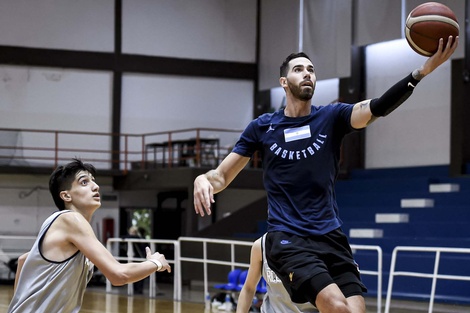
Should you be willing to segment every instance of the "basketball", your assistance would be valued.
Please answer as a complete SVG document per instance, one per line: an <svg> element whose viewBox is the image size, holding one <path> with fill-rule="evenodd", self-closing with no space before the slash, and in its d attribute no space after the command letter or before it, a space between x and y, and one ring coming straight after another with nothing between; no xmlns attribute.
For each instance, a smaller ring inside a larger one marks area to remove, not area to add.
<svg viewBox="0 0 470 313"><path fill-rule="evenodd" d="M444 48L447 43L449 35L454 38L459 35L459 25L456 17L454 13L449 7L437 2L428 2L420 5L413 9L409 14L406 20L405 35L407 42L414 51L423 56L431 56L437 51L439 43L439 39L443 37L444 43Z"/></svg>

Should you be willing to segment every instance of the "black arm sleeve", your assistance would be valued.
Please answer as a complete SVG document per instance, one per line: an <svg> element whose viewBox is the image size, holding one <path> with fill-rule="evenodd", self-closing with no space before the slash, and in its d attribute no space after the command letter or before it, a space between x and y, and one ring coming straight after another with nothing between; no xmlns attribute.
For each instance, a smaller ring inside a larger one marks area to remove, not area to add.
<svg viewBox="0 0 470 313"><path fill-rule="evenodd" d="M419 80L414 79L411 73L409 75L397 83L388 90L379 98L372 99L370 103L370 109L372 114L377 117L384 116L388 115L398 107L406 100L407 100L412 93L415 87L419 82Z"/></svg>

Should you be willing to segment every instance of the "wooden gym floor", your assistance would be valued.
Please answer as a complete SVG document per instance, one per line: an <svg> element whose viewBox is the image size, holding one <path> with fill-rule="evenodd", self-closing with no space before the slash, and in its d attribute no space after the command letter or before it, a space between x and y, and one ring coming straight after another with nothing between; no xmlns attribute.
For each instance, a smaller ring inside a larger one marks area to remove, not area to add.
<svg viewBox="0 0 470 313"><path fill-rule="evenodd" d="M183 299L186 300L181 302L171 301L172 293L171 286L166 287L160 284L161 294L155 298L150 299L144 295L137 295L129 298L125 293L127 289L125 287L117 288L111 293L106 293L104 287L89 287L85 295L82 308L80 313L187 313L210 313L204 310L204 305L200 299L202 292L197 290L189 291L190 290L183 291ZM428 303L420 302L413 302L392 300L392 307L389 313L421 313L428 312ZM6 313L11 298L13 294L13 287L10 285L0 285L0 313ZM457 313L470 312L470 307L466 306L449 305L435 304L433 312L438 313ZM370 298L366 298L367 304L367 313L376 313L375 299Z"/></svg>
<svg viewBox="0 0 470 313"><path fill-rule="evenodd" d="M110 294L106 293L104 288L89 288L85 294L83 303L81 313L153 313L182 313L186 312L191 313L204 313L204 304L193 302L175 302L169 299L150 299L142 295L130 297L119 292ZM0 285L0 313L6 313L10 300L13 294L13 290L12 286L6 285Z"/></svg>

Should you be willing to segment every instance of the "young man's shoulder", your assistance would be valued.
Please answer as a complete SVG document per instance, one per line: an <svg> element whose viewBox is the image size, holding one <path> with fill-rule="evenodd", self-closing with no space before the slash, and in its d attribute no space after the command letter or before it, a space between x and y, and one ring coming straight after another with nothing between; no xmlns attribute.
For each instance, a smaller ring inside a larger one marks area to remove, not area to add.
<svg viewBox="0 0 470 313"><path fill-rule="evenodd" d="M87 225L88 227L88 222L84 217L83 215L78 212L72 211L64 211L57 217L56 222L61 224L71 230L76 229L81 227L81 225Z"/></svg>

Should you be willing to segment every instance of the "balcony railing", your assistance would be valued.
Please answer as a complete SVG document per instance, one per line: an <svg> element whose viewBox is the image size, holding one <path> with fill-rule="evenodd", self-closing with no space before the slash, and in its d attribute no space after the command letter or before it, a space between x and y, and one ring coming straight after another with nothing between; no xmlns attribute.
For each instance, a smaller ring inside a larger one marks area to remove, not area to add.
<svg viewBox="0 0 470 313"><path fill-rule="evenodd" d="M54 168L59 165L69 162L73 158L79 158L94 165L100 169L118 170L126 172L132 169L166 168L187 166L194 167L215 167L231 150L242 131L240 130L211 128L195 128L140 134L118 134L98 132L89 132L25 129L16 129L0 128L0 167L10 166L29 167L43 167ZM119 149L113 151L112 147L119 143Z"/></svg>

